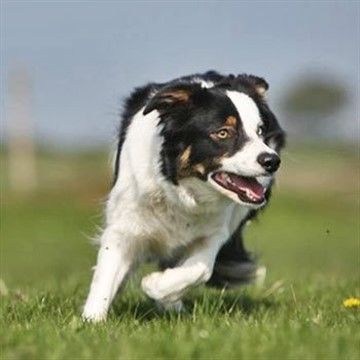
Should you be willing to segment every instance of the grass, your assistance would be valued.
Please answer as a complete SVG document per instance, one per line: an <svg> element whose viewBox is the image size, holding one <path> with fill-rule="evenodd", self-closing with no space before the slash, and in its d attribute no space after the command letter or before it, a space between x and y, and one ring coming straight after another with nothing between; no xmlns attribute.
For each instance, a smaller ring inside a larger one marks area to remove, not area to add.
<svg viewBox="0 0 360 360"><path fill-rule="evenodd" d="M262 288L250 287L225 292L201 287L191 292L186 298L187 311L181 315L161 313L139 290L140 276L150 268L141 269L116 300L106 323L93 325L83 323L79 316L90 280L90 269L95 263L95 249L90 246L88 238L94 234L97 226L101 224L101 201L105 196L108 184L106 155L69 155L44 154L39 160L39 180L42 190L27 196L12 193L3 177L5 193L1 225L1 319L1 359L141 359L156 358L191 359L210 358L251 359L356 359L360 358L359 309L347 309L341 303L350 296L360 296L359 279L359 222L357 157L351 149L317 148L316 157L312 151L294 147L284 154L284 167L270 209L247 229L247 244L260 255L260 262L266 265L268 270L267 280Z"/></svg>

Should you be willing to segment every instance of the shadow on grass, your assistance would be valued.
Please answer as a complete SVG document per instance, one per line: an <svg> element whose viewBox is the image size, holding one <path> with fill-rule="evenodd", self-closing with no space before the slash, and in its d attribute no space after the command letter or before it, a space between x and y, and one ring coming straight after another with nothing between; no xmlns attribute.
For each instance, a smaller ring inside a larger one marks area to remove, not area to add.
<svg viewBox="0 0 360 360"><path fill-rule="evenodd" d="M171 320L180 317L184 319L192 317L195 315L200 316L211 316L228 315L232 316L239 313L246 317L259 313L278 308L279 304L272 299L245 294L241 294L234 292L206 292L202 293L198 292L184 299L185 310L181 313L177 313L173 311L165 311L157 306L155 302L150 299L139 297L138 302L133 298L128 302L126 298L116 301L113 306L112 315L116 318L122 317L131 318L140 322L148 322L156 319Z"/></svg>
<svg viewBox="0 0 360 360"><path fill-rule="evenodd" d="M242 315L249 316L272 309L276 309L279 305L272 299L263 297L258 294L249 294L241 288L241 293L235 290L219 291L209 290L211 291L197 292L189 298L189 302L185 301L186 305L193 311L198 311L208 316L221 315L233 315L240 312Z"/></svg>

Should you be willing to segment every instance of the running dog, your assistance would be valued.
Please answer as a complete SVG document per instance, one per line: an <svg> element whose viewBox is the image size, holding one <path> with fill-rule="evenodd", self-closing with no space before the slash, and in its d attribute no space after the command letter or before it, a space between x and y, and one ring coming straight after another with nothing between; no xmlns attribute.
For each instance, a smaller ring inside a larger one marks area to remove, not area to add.
<svg viewBox="0 0 360 360"><path fill-rule="evenodd" d="M150 259L161 261L162 269L145 276L141 283L143 291L165 308L182 309L181 298L189 289L202 283L218 286L231 286L251 279L256 272L256 266L244 247L241 235L244 225L268 202L275 173L280 165L279 152L284 144L284 133L264 98L269 86L264 79L251 75L224 75L212 71L185 77L161 84L153 83L136 89L125 102L114 167L114 182L106 206L106 219L104 229L101 235L97 262L89 294L83 312L83 318L90 321L100 321L105 319L111 302L130 270L141 262ZM244 273L244 264L253 265L250 271Z"/></svg>

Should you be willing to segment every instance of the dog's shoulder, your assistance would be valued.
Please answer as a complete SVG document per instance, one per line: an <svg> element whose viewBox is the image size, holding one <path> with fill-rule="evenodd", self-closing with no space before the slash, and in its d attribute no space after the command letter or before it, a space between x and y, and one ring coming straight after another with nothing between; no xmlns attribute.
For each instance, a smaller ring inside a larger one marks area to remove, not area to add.
<svg viewBox="0 0 360 360"><path fill-rule="evenodd" d="M124 100L123 106L123 110L120 117L120 124L118 132L117 146L114 165L114 169L113 184L115 184L119 174L119 168L120 156L123 145L126 137L127 131L135 114L143 107L147 100L151 95L152 92L156 91L159 85L154 83L149 83L141 87L135 88L133 92Z"/></svg>

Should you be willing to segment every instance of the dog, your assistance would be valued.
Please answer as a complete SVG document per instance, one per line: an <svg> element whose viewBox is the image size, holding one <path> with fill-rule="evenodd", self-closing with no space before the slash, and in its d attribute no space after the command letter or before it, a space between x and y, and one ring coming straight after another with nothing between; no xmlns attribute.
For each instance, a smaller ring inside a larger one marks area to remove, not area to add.
<svg viewBox="0 0 360 360"><path fill-rule="evenodd" d="M189 289L203 283L213 286L230 286L239 284L244 280L242 264L253 265L252 270L244 276L247 281L254 275L255 264L244 246L241 234L245 224L259 212L269 200L275 173L280 165L279 152L284 145L285 135L266 101L266 95L269 85L263 78L251 75L223 75L213 71L202 74L197 74L176 79L166 83L152 83L136 89L125 102L114 165L114 182L106 204L104 229L101 235L96 267L82 316L86 320L94 322L104 320L114 297L130 271L146 259L159 260L163 268L146 276L141 281L142 290L165 309L182 310L181 298Z"/></svg>

